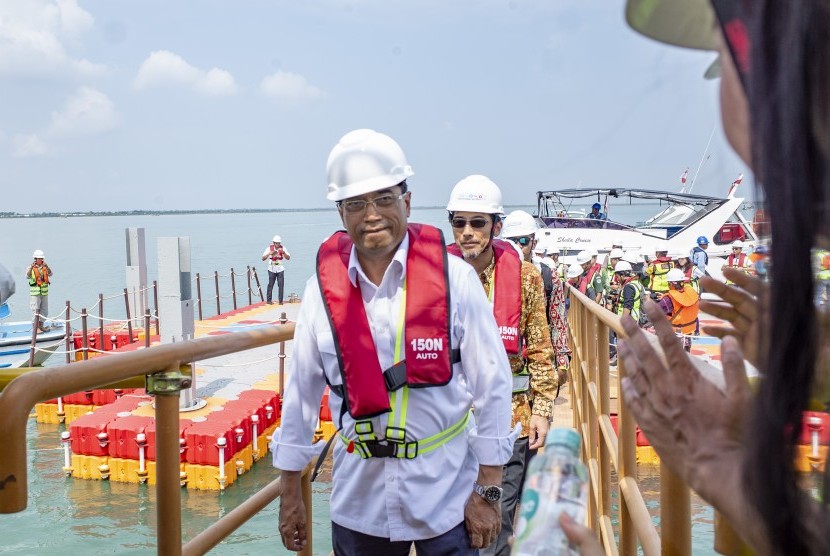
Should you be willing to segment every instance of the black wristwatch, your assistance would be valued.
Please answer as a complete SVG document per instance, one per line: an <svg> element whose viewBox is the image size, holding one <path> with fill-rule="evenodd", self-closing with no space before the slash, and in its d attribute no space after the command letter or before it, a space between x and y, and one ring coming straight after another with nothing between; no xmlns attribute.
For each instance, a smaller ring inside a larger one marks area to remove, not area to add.
<svg viewBox="0 0 830 556"><path fill-rule="evenodd" d="M488 486L484 486L474 482L474 492L489 502L495 503L500 501L504 490L501 487L493 485Z"/></svg>

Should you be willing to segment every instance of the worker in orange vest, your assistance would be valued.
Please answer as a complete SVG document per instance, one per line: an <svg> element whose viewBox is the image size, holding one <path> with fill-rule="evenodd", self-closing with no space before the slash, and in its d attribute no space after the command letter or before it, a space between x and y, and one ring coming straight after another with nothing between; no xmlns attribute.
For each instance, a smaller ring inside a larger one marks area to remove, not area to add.
<svg viewBox="0 0 830 556"><path fill-rule="evenodd" d="M669 318L675 332L682 336L685 350L690 352L691 346L691 335L695 333L699 311L700 295L691 285L687 284L684 272L678 268L673 268L666 274L669 289L666 295L660 299L659 303L664 312Z"/></svg>

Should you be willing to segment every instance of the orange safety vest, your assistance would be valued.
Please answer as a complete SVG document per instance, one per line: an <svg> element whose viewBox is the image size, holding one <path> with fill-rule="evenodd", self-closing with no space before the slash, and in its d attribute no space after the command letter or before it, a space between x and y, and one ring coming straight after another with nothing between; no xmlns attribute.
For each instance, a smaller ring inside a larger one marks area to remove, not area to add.
<svg viewBox="0 0 830 556"><path fill-rule="evenodd" d="M345 232L337 232L322 244L317 254L317 276L332 332L343 384L342 395L346 409L354 419L364 419L391 411L389 392L405 386L416 387L444 386L451 381L453 363L460 359L451 347L448 266L443 234L439 229L428 225L408 224L410 242L407 258L407 285L403 335L404 359L385 370L381 369L359 286L351 283L348 274L348 266L353 242Z"/></svg>
<svg viewBox="0 0 830 556"><path fill-rule="evenodd" d="M47 285L50 283L48 271L48 267L44 264L45 265L36 265L32 265L30 281L35 283L30 285L40 286Z"/></svg>
<svg viewBox="0 0 830 556"><path fill-rule="evenodd" d="M691 287L684 287L683 292L675 289L670 289L668 293L670 297L673 307L672 315L670 321L674 328L684 334L690 334L694 333L699 312L699 294Z"/></svg>
<svg viewBox="0 0 830 556"><path fill-rule="evenodd" d="M493 238L492 243L494 252L495 264L493 280L494 291L491 291L494 315L506 350L509 356L519 354L522 349L522 343L519 332L520 324L522 299L521 284L521 270L522 262L513 246L506 241ZM461 257L461 249L454 243L447 246L448 253Z"/></svg>

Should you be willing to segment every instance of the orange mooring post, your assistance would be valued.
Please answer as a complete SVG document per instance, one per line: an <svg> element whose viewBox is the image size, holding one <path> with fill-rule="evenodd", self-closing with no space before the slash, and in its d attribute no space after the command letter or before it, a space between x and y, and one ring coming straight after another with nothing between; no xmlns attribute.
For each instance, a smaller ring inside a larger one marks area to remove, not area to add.
<svg viewBox="0 0 830 556"><path fill-rule="evenodd" d="M234 270L232 267L230 270L231 284L232 290L233 310L237 310L236 288L235 287L235 275Z"/></svg>
<svg viewBox="0 0 830 556"><path fill-rule="evenodd" d="M196 279L197 299L197 303L198 317L200 321L203 320L202 306L201 285L200 274L196 272Z"/></svg>

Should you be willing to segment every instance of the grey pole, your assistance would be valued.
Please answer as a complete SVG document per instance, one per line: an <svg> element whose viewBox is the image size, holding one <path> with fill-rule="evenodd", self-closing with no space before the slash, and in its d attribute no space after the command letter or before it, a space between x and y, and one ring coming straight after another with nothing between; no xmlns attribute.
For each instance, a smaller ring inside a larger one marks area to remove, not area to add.
<svg viewBox="0 0 830 556"><path fill-rule="evenodd" d="M131 314L138 315L143 315L148 307L147 282L147 269L145 239L145 228L128 228L125 230L127 259L126 274L126 284L131 304Z"/></svg>
<svg viewBox="0 0 830 556"><path fill-rule="evenodd" d="M161 343L171 343L193 339L195 332L194 311L191 282L191 254L189 237L159 237L158 242L158 292L160 336ZM182 390L179 404L181 410L197 409L204 406L205 402L196 398L195 368L190 388Z"/></svg>

